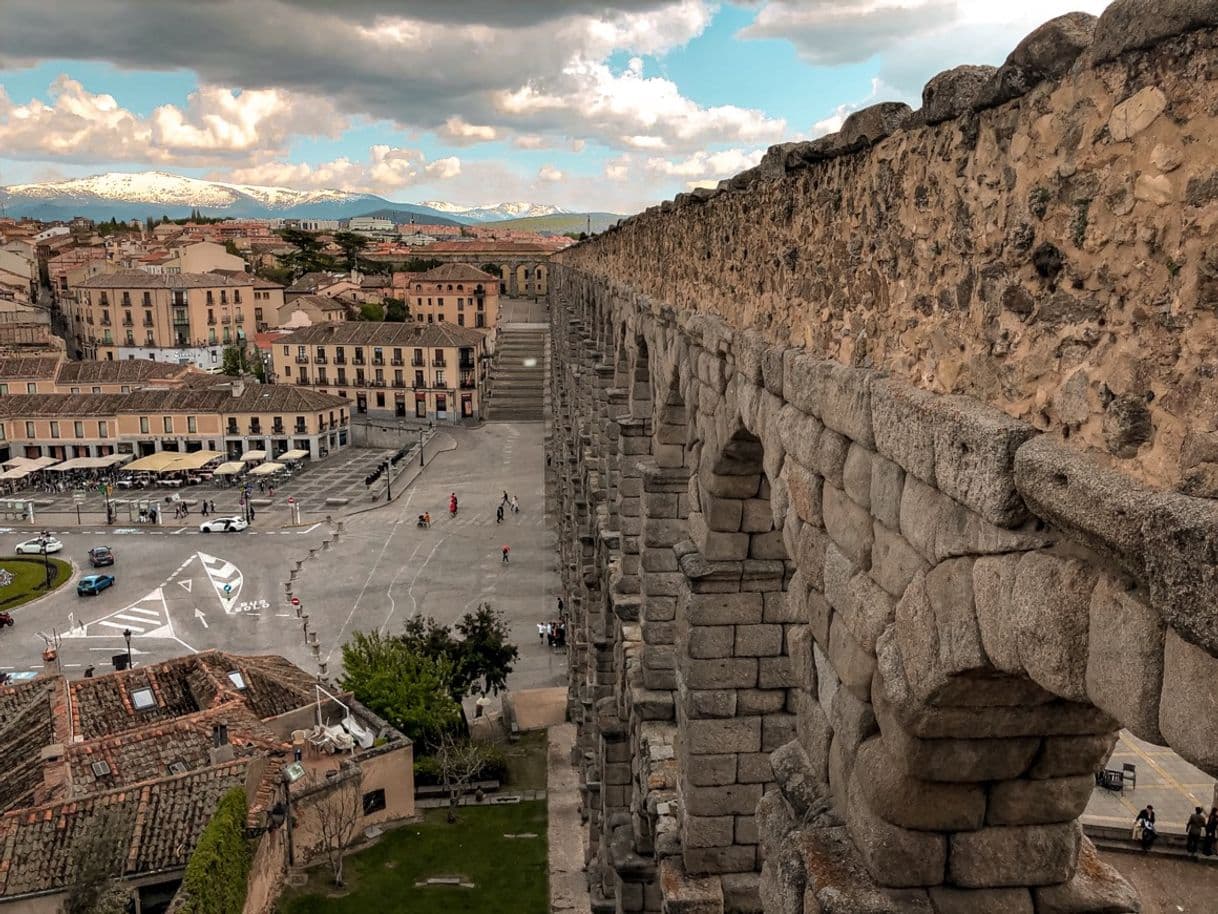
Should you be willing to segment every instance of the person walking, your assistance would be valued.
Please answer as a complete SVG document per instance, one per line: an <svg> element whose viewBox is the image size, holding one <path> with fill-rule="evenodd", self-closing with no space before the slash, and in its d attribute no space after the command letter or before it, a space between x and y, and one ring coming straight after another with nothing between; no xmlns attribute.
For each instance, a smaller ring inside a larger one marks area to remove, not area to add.
<svg viewBox="0 0 1218 914"><path fill-rule="evenodd" d="M557 605L558 615L560 619L565 618L565 604L564 599L560 594L557 598Z"/></svg>
<svg viewBox="0 0 1218 914"><path fill-rule="evenodd" d="M209 509L207 500L203 500L201 506L201 514L203 517L207 517L209 513Z"/></svg>
<svg viewBox="0 0 1218 914"><path fill-rule="evenodd" d="M496 523L501 524L503 520L504 516L504 512L502 502L496 507Z"/></svg>
<svg viewBox="0 0 1218 914"><path fill-rule="evenodd" d="M512 495L511 500L511 508L514 513L519 513L519 504L516 495Z"/></svg>
<svg viewBox="0 0 1218 914"><path fill-rule="evenodd" d="M1186 849L1189 856L1195 859L1200 849L1202 835L1208 823L1201 806L1197 806L1187 821L1186 826Z"/></svg>
<svg viewBox="0 0 1218 914"><path fill-rule="evenodd" d="M506 565L509 564L509 555L511 550L509 545L505 544L501 548L502 554L502 564Z"/></svg>
<svg viewBox="0 0 1218 914"><path fill-rule="evenodd" d="M501 504L505 505L509 504L510 500L508 493L504 490L502 497Z"/></svg>
<svg viewBox="0 0 1218 914"><path fill-rule="evenodd" d="M1213 856L1218 848L1215 847L1218 842L1218 806L1212 808L1205 826L1205 835L1202 848L1203 853L1207 856Z"/></svg>
<svg viewBox="0 0 1218 914"><path fill-rule="evenodd" d="M458 510L458 501L454 491L450 494L449 507L450 515L455 517Z"/></svg>
<svg viewBox="0 0 1218 914"><path fill-rule="evenodd" d="M1149 804L1137 813L1133 833L1134 840L1139 841L1143 852L1149 852L1157 836L1155 825L1155 813L1153 804Z"/></svg>

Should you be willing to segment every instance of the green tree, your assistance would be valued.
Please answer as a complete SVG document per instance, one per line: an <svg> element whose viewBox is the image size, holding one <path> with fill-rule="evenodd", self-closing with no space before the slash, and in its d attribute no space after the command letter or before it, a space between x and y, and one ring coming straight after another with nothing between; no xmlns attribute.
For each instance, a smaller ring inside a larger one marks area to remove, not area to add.
<svg viewBox="0 0 1218 914"><path fill-rule="evenodd" d="M466 613L455 625L456 637L451 627L441 625L433 618L414 618L408 622L400 638L413 651L423 656L446 660L452 667L451 692L455 701L480 693L497 693L506 688L506 680L519 656L518 648L510 642L510 627L504 615L483 602L474 613Z"/></svg>
<svg viewBox="0 0 1218 914"><path fill-rule="evenodd" d="M403 265L403 269L407 272L426 272L436 267L441 265L444 261L433 258L416 258L408 259Z"/></svg>
<svg viewBox="0 0 1218 914"><path fill-rule="evenodd" d="M292 277L296 278L309 272L323 271L331 268L335 262L321 251L321 245L314 233L293 229L284 229L279 233L285 242L293 246L296 250L280 257L281 265L289 269Z"/></svg>
<svg viewBox="0 0 1218 914"><path fill-rule="evenodd" d="M207 825L203 830L186 866L180 891L182 904L176 909L182 914L224 914L241 910L247 893L248 879L252 864L252 848L245 836L247 805L244 789L237 787L224 794Z"/></svg>
<svg viewBox="0 0 1218 914"><path fill-rule="evenodd" d="M385 310L382 305L374 302L365 302L360 305L359 320L374 322L380 322L385 320Z"/></svg>
<svg viewBox="0 0 1218 914"><path fill-rule="evenodd" d="M407 303L404 299L390 298L384 299L384 320L392 322L407 322L410 318L410 313Z"/></svg>
<svg viewBox="0 0 1218 914"><path fill-rule="evenodd" d="M227 375L236 377L250 370L243 344L228 345L223 351L222 372Z"/></svg>
<svg viewBox="0 0 1218 914"><path fill-rule="evenodd" d="M502 278L502 269L500 265L492 263L485 263L480 268L482 271L488 273L497 277Z"/></svg>
<svg viewBox="0 0 1218 914"><path fill-rule="evenodd" d="M334 241L342 248L347 270L355 270L358 265L359 254L366 246L368 242L367 238L358 234L350 232L339 232L334 235Z"/></svg>
<svg viewBox="0 0 1218 914"><path fill-rule="evenodd" d="M225 252L234 256L243 256L235 243L232 239L228 239L224 243Z"/></svg>
<svg viewBox="0 0 1218 914"><path fill-rule="evenodd" d="M344 674L339 685L355 694L356 698L422 747L437 747L443 734L462 726L461 708L451 695L452 666L446 658L429 657L415 651L401 638L385 637L373 630L367 633L357 632L342 648Z"/></svg>

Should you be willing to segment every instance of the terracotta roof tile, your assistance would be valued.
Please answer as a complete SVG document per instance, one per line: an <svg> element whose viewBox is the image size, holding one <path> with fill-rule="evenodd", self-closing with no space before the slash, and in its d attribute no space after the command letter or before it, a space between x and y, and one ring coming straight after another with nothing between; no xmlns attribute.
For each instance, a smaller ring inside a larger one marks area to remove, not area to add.
<svg viewBox="0 0 1218 914"><path fill-rule="evenodd" d="M451 323L380 322L350 321L346 322L328 322L297 330L281 338L277 342L290 345L311 345L324 344L347 345L443 347L477 347L483 345L485 332Z"/></svg>

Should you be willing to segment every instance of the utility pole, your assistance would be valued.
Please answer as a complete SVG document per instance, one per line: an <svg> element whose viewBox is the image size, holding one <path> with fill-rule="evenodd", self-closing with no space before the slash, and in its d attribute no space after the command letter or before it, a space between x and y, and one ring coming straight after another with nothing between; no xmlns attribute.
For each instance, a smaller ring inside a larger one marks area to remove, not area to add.
<svg viewBox="0 0 1218 914"><path fill-rule="evenodd" d="M385 473L387 494L387 502L391 501L391 479L392 465L387 459L383 465Z"/></svg>

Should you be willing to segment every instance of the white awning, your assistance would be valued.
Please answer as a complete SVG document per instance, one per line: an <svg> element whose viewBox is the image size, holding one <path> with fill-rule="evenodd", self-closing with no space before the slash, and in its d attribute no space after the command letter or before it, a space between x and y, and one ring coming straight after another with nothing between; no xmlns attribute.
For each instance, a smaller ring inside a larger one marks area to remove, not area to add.
<svg viewBox="0 0 1218 914"><path fill-rule="evenodd" d="M57 472L65 472L75 470L89 468L88 461L92 458L84 457L78 457L69 459L48 469Z"/></svg>
<svg viewBox="0 0 1218 914"><path fill-rule="evenodd" d="M255 476L267 476L281 471L285 469L284 465L272 461L261 464L250 471L250 475Z"/></svg>
<svg viewBox="0 0 1218 914"><path fill-rule="evenodd" d="M28 465L32 469L44 469L57 464L60 462L58 459L47 456L37 458Z"/></svg>
<svg viewBox="0 0 1218 914"><path fill-rule="evenodd" d="M27 467L15 467L0 474L0 480L11 481L22 479L29 475L33 471Z"/></svg>
<svg viewBox="0 0 1218 914"><path fill-rule="evenodd" d="M246 452L242 459L246 462L252 462L266 459L268 453L263 449L256 449Z"/></svg>
<svg viewBox="0 0 1218 914"><path fill-rule="evenodd" d="M0 466L7 468L27 467L32 468L35 463L34 459L18 456L3 462Z"/></svg>
<svg viewBox="0 0 1218 914"><path fill-rule="evenodd" d="M240 461L230 461L222 464L212 472L216 475L236 475L242 472L245 468L245 464Z"/></svg>
<svg viewBox="0 0 1218 914"><path fill-rule="evenodd" d="M287 451L279 456L276 460L297 461L309 458L310 452L302 449L293 449Z"/></svg>

